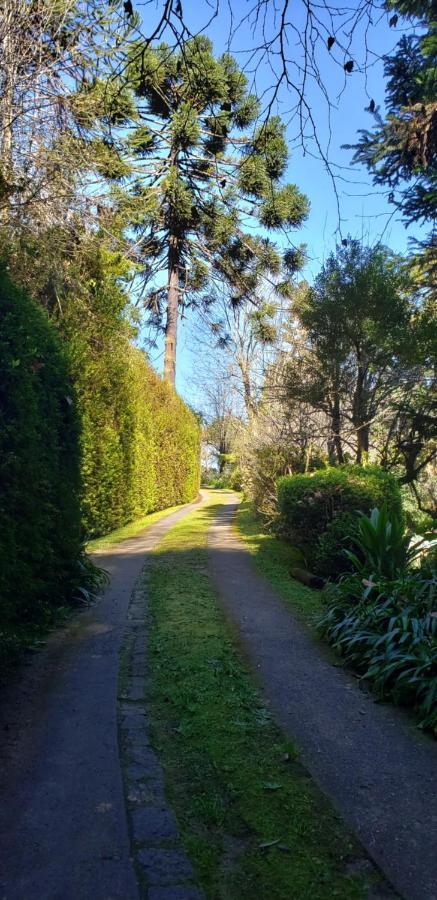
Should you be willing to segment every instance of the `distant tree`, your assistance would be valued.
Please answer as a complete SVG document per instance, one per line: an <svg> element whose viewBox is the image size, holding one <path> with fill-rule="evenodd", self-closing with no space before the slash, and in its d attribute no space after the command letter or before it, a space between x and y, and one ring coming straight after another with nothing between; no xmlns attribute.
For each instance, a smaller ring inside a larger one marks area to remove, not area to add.
<svg viewBox="0 0 437 900"><path fill-rule="evenodd" d="M331 422L332 442L338 463L344 461L342 434L345 429L345 420L349 419L353 428L356 462L363 462L370 447L370 432L375 419L404 381L413 376L403 356L408 340L414 306L407 296L405 276L397 259L384 247L363 248L358 241L349 240L346 247L339 248L336 254L331 254L312 287L298 292L293 309L308 335L308 354L296 366L291 359L288 370L289 390L328 414Z"/></svg>
<svg viewBox="0 0 437 900"><path fill-rule="evenodd" d="M267 124L255 125L260 108L257 98L248 92L246 78L230 54L214 57L212 43L199 35L174 52L164 43L155 49L144 46L133 51L129 79L137 97L139 124L130 135L129 146L138 161L132 201L136 209L136 226L140 239L147 290L146 302L152 312L155 324L165 330L164 377L175 383L177 325L181 310L198 306L208 279L215 275L232 287L233 296L240 301L254 296L260 275L279 273L280 261L275 248L262 232L300 226L308 211L308 201L295 185L282 182L288 159L284 126L278 117L271 118ZM249 224L261 226L261 232L256 235L250 233Z"/></svg>

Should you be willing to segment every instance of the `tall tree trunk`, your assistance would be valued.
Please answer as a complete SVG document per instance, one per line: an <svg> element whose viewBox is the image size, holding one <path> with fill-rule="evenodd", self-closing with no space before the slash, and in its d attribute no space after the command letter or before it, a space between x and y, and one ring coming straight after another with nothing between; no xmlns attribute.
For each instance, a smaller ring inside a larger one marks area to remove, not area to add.
<svg viewBox="0 0 437 900"><path fill-rule="evenodd" d="M341 436L341 423L340 402L340 398L337 390L334 395L334 398L331 409L332 445L336 455L337 464L343 464L344 460Z"/></svg>
<svg viewBox="0 0 437 900"><path fill-rule="evenodd" d="M256 408L253 398L252 385L251 383L249 367L245 359L240 355L237 360L240 369L243 385L245 409L250 420L255 416Z"/></svg>
<svg viewBox="0 0 437 900"><path fill-rule="evenodd" d="M361 425L357 432L357 447L356 462L360 464L366 459L368 454L369 448L369 425Z"/></svg>
<svg viewBox="0 0 437 900"><path fill-rule="evenodd" d="M14 91L15 65L13 57L11 37L7 29L11 27L10 16L10 10L8 10L9 18L6 24L4 37L0 44L0 52L3 58L3 67L4 75L3 84L1 84L0 109L0 173L6 185L6 191L4 199L4 205L0 210L0 220L4 225L9 221L9 194L7 188L13 177L12 156L12 143L13 139L12 130Z"/></svg>
<svg viewBox="0 0 437 900"><path fill-rule="evenodd" d="M179 238L175 235L171 235L169 240L168 263L167 315L165 333L164 375L164 379L175 385L176 365L177 327L178 323L179 301L179 287L180 253Z"/></svg>
<svg viewBox="0 0 437 900"><path fill-rule="evenodd" d="M356 464L361 464L369 449L369 431L365 384L366 376L366 372L364 367L359 360L357 374L357 378L353 401L353 423L356 431L357 439Z"/></svg>

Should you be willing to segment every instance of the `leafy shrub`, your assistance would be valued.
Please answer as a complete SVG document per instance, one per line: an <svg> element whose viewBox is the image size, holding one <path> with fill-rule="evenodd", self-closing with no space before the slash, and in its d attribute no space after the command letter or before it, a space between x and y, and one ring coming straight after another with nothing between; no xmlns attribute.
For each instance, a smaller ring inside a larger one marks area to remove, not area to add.
<svg viewBox="0 0 437 900"><path fill-rule="evenodd" d="M308 457L299 449L286 443L262 435L256 437L261 446L245 447L242 462L242 470L241 481L244 492L250 498L257 513L270 525L276 520L278 512L278 479L282 476L288 476L292 473L312 472L325 467L326 461L321 453L317 449ZM262 421L257 427L262 430Z"/></svg>
<svg viewBox="0 0 437 900"><path fill-rule="evenodd" d="M193 500L198 493L200 480L200 424L195 414L175 393L172 387L158 376L146 362L142 353L142 366L146 366L144 374L146 385L146 405L149 412L154 451L153 459L154 463L155 497L153 509L159 509Z"/></svg>
<svg viewBox="0 0 437 900"><path fill-rule="evenodd" d="M401 488L403 507L406 523L410 530L417 534L423 535L436 529L437 525L437 518L429 513L419 509L418 502L409 485ZM430 497L431 492L428 490L428 495L429 505L432 505L432 497Z"/></svg>
<svg viewBox="0 0 437 900"><path fill-rule="evenodd" d="M49 617L52 609L64 604L78 583L81 552L81 531L80 524L78 426L74 405L74 394L66 357L56 333L45 312L22 291L13 286L4 270L0 270L0 314L2 323L0 342L0 585L2 623L21 621L37 622Z"/></svg>
<svg viewBox="0 0 437 900"><path fill-rule="evenodd" d="M220 473L215 469L204 470L202 477L202 482L205 487L238 491L242 491L242 477L241 470L237 462L234 454L227 454L225 464Z"/></svg>
<svg viewBox="0 0 437 900"><path fill-rule="evenodd" d="M116 368L113 361L105 357L98 362L107 376L107 363L111 368L111 378L91 383L86 375L84 389L79 394L79 411L82 421L82 436L83 522L88 535L103 534L150 512L192 500L197 495L199 484L199 426L195 416L175 393L149 366L143 353L126 342L123 348L122 365Z"/></svg>
<svg viewBox="0 0 437 900"><path fill-rule="evenodd" d="M405 533L394 515L388 516L386 512L374 510L370 518L362 517L359 524L359 533L356 542L361 557L347 553L356 572L343 576L337 585L330 584L325 588L323 596L328 608L318 625L321 633L345 659L367 679L380 698L389 697L398 703L412 706L419 712L421 727L437 730L437 647L436 578L432 570L431 551L419 569L413 570L412 566L420 550ZM428 544L428 552L432 550L432 544Z"/></svg>
<svg viewBox="0 0 437 900"><path fill-rule="evenodd" d="M357 531L357 512L369 513L373 507L385 505L389 511L394 511L402 522L402 507L400 491L395 478L390 474L378 467L343 466L327 468L312 473L281 477L278 482L278 494L279 514L276 527L293 545L302 549L310 569L320 575L335 578L352 567L344 553L345 549L352 550L354 537Z"/></svg>
<svg viewBox="0 0 437 900"><path fill-rule="evenodd" d="M401 521L394 513L389 514L385 506L380 510L376 508L372 510L370 517L363 514L359 517L356 536L352 539L360 556L346 549L345 554L357 572L367 578L382 577L390 579L403 576L420 556L431 552L436 542L423 539L413 541L410 533L405 530Z"/></svg>

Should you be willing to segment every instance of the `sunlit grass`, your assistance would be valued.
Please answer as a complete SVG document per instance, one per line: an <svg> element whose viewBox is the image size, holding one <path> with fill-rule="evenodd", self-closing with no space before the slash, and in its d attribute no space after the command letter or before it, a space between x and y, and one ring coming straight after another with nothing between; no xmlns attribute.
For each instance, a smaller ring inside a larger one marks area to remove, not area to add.
<svg viewBox="0 0 437 900"><path fill-rule="evenodd" d="M158 521L164 517L181 508L181 504L151 513L121 527L104 536L93 539L87 543L86 547L87 553L93 553L98 552L122 541L136 536L144 529Z"/></svg>
<svg viewBox="0 0 437 900"><path fill-rule="evenodd" d="M153 741L164 764L168 794L177 814L182 836L207 897L222 900L294 900L327 900L336 896L348 900L367 896L363 880L350 874L347 861L358 852L348 832L297 760L294 751L273 722L241 658L237 640L222 611L207 569L207 529L215 508L211 505L195 511L169 532L154 553L146 580L152 619L150 647L150 708Z"/></svg>
<svg viewBox="0 0 437 900"><path fill-rule="evenodd" d="M249 502L243 501L238 510L235 523L238 534L243 539L256 567L260 573L292 608L307 625L314 626L315 621L324 610L321 600L320 592L307 587L294 579L291 574L291 569L302 564L299 552L284 541L277 537L264 531L261 521L254 512Z"/></svg>

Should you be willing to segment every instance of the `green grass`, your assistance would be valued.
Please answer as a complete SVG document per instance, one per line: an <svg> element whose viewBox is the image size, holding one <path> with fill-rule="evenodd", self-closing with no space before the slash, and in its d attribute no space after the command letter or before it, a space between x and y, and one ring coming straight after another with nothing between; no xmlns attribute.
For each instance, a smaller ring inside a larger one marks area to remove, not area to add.
<svg viewBox="0 0 437 900"><path fill-rule="evenodd" d="M181 508L181 504L152 513L116 529L108 534L91 540L87 544L86 549L88 553L93 553L100 552L121 541L134 537L146 528L164 517Z"/></svg>
<svg viewBox="0 0 437 900"><path fill-rule="evenodd" d="M367 886L361 877L351 874L351 862L363 856L344 826L296 758L293 747L286 742L270 716L241 657L237 640L222 612L207 571L206 533L215 506L199 508L171 530L155 551L146 577L152 618L150 650L151 675L149 700L153 741L165 768L168 795L177 815L182 837L206 896L218 900L331 900L335 897L350 900L367 897Z"/></svg>
<svg viewBox="0 0 437 900"><path fill-rule="evenodd" d="M291 567L302 565L298 551L282 540L273 535L263 531L261 522L254 512L249 502L243 501L240 506L237 515L235 524L240 537L244 540L248 551L252 556L256 567L260 573L273 587L284 600L288 602L306 624L313 628L316 620L325 610L321 600L320 592L307 587L294 579L291 575Z"/></svg>

